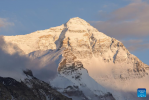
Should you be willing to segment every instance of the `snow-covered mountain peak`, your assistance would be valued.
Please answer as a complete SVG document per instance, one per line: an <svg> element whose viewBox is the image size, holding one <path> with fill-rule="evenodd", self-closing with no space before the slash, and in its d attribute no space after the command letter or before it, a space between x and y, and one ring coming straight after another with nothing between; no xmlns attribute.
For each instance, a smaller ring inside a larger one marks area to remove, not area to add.
<svg viewBox="0 0 149 100"><path fill-rule="evenodd" d="M89 94L89 98L96 97L93 95L97 95L97 98L101 97L105 97L107 94L106 89L102 88L102 86L106 87L110 92L114 94L115 98L118 100L139 100L133 97L127 98L124 97L130 96L122 93L117 92L113 92L114 89L125 91L130 88L134 91L136 91L138 87L131 88L131 84L134 84L134 80L143 80L143 78L148 78L149 66L145 64L141 61L135 56L131 54L121 42L115 39L110 37L99 31L84 20L78 17L74 17L76 18L72 18L67 22L59 26L44 30L37 31L30 34L25 35L11 36L4 36L4 40L6 41L6 45L4 49L8 51L11 46L10 52L13 49L18 52L22 51L32 59L40 59L43 64L43 68L46 67L46 68L50 67L54 68L56 73L57 73L64 77L57 77L53 83L55 87L61 86L61 80L63 80L64 85L66 89L74 84L79 87L86 97ZM104 92L104 94L98 93L99 92ZM20 50L16 50L17 46ZM63 89L59 92L64 92ZM76 100L82 100L80 99L73 99ZM87 93L88 89L90 93ZM67 94L72 92L71 90ZM78 91L73 91L74 93ZM95 98L91 100L96 100ZM108 99L111 100L113 99Z"/></svg>
<svg viewBox="0 0 149 100"><path fill-rule="evenodd" d="M84 20L78 17L73 17L75 18L72 18L66 23L67 27L78 25L81 26L79 25L86 26L90 26L90 24Z"/></svg>
<svg viewBox="0 0 149 100"><path fill-rule="evenodd" d="M56 47L62 47L59 45L64 43L63 42L67 43L70 42L71 45L75 44L75 42L79 42L83 40L84 41L88 42L90 38L96 37L96 39L105 39L103 40L112 39L103 33L101 32L100 32L95 28L90 25L89 23L82 19L78 17L74 17L76 18L72 18L67 22L66 23L56 27L51 27L50 29L40 30L33 32L29 34L24 35L8 36L4 36L4 40L9 43L12 43L18 46L25 54L29 54L31 52L39 50L46 50L51 49L53 50L58 48ZM68 36L70 41L68 41L67 40Z"/></svg>

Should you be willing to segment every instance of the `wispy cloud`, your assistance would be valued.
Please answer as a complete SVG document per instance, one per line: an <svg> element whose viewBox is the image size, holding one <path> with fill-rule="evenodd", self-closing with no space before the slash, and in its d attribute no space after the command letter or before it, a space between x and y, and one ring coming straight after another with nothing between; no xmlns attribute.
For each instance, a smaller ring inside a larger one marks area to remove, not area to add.
<svg viewBox="0 0 149 100"><path fill-rule="evenodd" d="M149 41L148 40L138 39L139 40L135 39L130 39L132 40L124 40L122 41L129 51L142 51L148 49L149 49Z"/></svg>
<svg viewBox="0 0 149 100"><path fill-rule="evenodd" d="M108 7L108 5L103 5L104 8Z"/></svg>
<svg viewBox="0 0 149 100"><path fill-rule="evenodd" d="M14 26L14 23L13 22L9 22L8 19L4 18L0 18L0 29L3 28L9 27L10 26Z"/></svg>
<svg viewBox="0 0 149 100"><path fill-rule="evenodd" d="M142 51L148 49L149 49L149 43L147 44L140 44L133 46L128 47L128 50L131 51Z"/></svg>
<svg viewBox="0 0 149 100"><path fill-rule="evenodd" d="M148 14L149 8L149 4L146 2L141 1L143 0L133 0L133 2L132 2L126 6L122 8L120 8L116 10L115 11L108 14L104 15L105 21L92 22L90 23L98 29L98 30L103 32L108 35L116 38L121 39L128 37L133 37L148 36L149 34L149 22L148 17L149 19L149 12Z"/></svg>
<svg viewBox="0 0 149 100"><path fill-rule="evenodd" d="M121 40L122 42L128 45L136 44L143 43L145 41L141 39L131 39L129 40Z"/></svg>

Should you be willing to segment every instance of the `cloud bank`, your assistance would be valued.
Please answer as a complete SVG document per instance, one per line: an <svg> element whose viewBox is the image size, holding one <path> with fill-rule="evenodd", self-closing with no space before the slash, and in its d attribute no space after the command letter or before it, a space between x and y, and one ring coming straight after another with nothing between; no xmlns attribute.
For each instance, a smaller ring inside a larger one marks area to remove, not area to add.
<svg viewBox="0 0 149 100"><path fill-rule="evenodd" d="M132 39L130 40L124 40L122 41L127 48L130 52L135 51L141 51L149 49L149 40L137 39L139 40Z"/></svg>
<svg viewBox="0 0 149 100"><path fill-rule="evenodd" d="M6 44L3 38L3 36L0 36L0 76L5 77L11 77L19 81L20 79L24 79L25 77L24 73L23 75L23 70L30 69L33 71L33 75L38 78L42 80L47 81L52 78L56 75L56 71L54 70L53 69L52 64L48 66L42 67L41 62L39 59L34 59L34 60L27 57L19 54L19 53L10 54L5 51L4 51L3 47L9 44Z"/></svg>
<svg viewBox="0 0 149 100"><path fill-rule="evenodd" d="M133 0L130 4L122 8L118 9L113 12L110 13L103 16L105 20L106 21L91 21L90 23L100 31L103 32L108 35L112 37L114 37L118 39L123 39L127 37L137 37L148 36L149 34L149 30L148 25L149 27L149 22L148 17L149 19L149 12L148 14L149 9L149 5L148 3L141 0Z"/></svg>

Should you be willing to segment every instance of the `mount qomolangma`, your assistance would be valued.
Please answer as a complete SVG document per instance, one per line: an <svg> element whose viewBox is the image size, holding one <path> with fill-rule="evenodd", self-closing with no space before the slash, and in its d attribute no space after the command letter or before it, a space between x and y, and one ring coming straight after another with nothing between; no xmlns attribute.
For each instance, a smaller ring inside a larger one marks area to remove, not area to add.
<svg viewBox="0 0 149 100"><path fill-rule="evenodd" d="M37 31L29 34L24 35L10 36L4 36L4 38L6 45L10 43L15 45L17 47L13 49L13 46L5 46L4 50L11 54L18 52L22 55L24 55L34 60L39 59L42 63L42 68L53 69L51 70L57 74L52 78L52 81L49 77L49 81L52 87L53 87L64 95L75 100L116 100L144 100L137 97L137 89L142 87L143 88L147 88L147 92L149 92L149 87L147 84L149 80L148 72L149 66L145 64L127 50L123 43L100 32L83 19L76 17L77 18L72 18L67 22L61 26L53 27L49 29ZM38 77L35 73L35 77L39 78Z"/></svg>

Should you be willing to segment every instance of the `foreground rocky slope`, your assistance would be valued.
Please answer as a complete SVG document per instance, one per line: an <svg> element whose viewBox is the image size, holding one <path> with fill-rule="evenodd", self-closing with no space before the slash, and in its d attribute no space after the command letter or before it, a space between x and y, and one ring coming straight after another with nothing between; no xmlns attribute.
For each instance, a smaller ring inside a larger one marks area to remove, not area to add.
<svg viewBox="0 0 149 100"><path fill-rule="evenodd" d="M72 99L65 96L58 92L54 89L48 84L43 81L42 81L38 79L31 75L33 74L30 74L30 76L26 70L25 73L26 71L27 78L23 81L19 82L12 78L6 78L0 77L0 100L72 100Z"/></svg>

